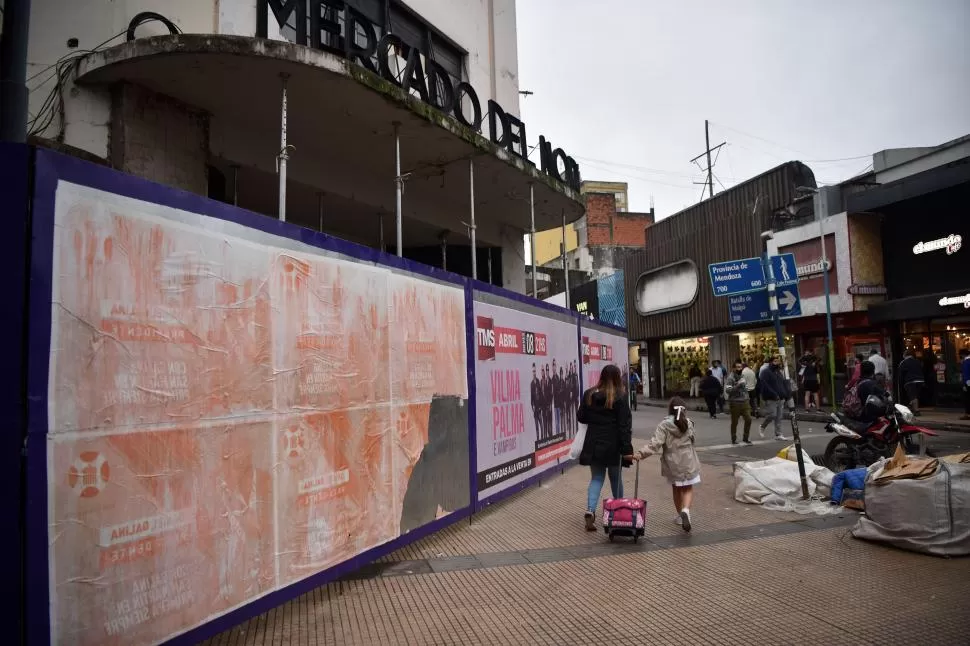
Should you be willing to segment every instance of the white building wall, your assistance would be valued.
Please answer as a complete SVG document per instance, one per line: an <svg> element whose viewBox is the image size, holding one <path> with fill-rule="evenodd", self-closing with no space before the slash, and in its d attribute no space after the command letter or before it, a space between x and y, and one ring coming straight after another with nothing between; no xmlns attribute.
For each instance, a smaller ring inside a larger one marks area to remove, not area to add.
<svg viewBox="0 0 970 646"><path fill-rule="evenodd" d="M825 236L834 235L836 248L836 259L828 258L829 263L835 262L839 278L839 291L833 290L830 294L830 304L832 313L846 313L854 310L853 296L845 290L852 281L851 253L848 226L848 216L845 212L823 219L823 229ZM774 238L768 241L768 250L770 254L777 254L779 248L787 247L819 236L819 225L816 220L808 224L793 228L774 232ZM826 314L825 296L800 298L802 317Z"/></svg>
<svg viewBox="0 0 970 646"><path fill-rule="evenodd" d="M99 47L108 47L123 43L128 23L140 11L154 11L164 15L186 33L213 33L254 37L256 29L256 0L115 0L89 0L73 2L58 0L33 0L28 55L28 70L30 94L30 118L37 116L55 84L53 64L63 58ZM510 114L519 115L515 0L408 0L403 3L468 52L465 69L467 79L476 90L485 110L488 99L494 99ZM108 92L75 87L70 82L61 94L64 102L62 121L59 96L50 125L40 134L49 138L63 137L63 142L104 158L108 156L111 98ZM163 25L154 22L139 26L137 33L140 37L167 33ZM270 38L281 38L275 20L269 19ZM68 48L67 43L70 38L78 38L78 48Z"/></svg>
<svg viewBox="0 0 970 646"><path fill-rule="evenodd" d="M212 33L217 29L216 0L167 0L161 3L156 0L90 0L67 2L60 0L32 0L28 52L29 119L39 118L35 125L43 124L52 111L39 112L55 86L55 63L66 57L100 47L104 48L124 43L129 20L142 11L152 11L162 14L186 33ZM41 134L49 139L62 135L65 143L103 158L108 156L111 98L108 92L74 87L70 81L54 102L51 123ZM163 24L152 22L140 26L136 32L139 37L168 33ZM67 47L70 38L79 40L76 48ZM62 122L60 108L61 98L63 102L64 117Z"/></svg>

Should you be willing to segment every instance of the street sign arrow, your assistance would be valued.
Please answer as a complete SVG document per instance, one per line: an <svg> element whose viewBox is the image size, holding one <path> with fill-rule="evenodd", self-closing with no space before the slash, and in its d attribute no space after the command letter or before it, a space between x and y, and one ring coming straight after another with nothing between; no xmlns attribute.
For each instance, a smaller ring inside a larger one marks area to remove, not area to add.
<svg viewBox="0 0 970 646"><path fill-rule="evenodd" d="M780 305L784 306L784 312L786 315L791 313L795 305L799 303L798 297L788 289L782 291L782 296L778 300Z"/></svg>

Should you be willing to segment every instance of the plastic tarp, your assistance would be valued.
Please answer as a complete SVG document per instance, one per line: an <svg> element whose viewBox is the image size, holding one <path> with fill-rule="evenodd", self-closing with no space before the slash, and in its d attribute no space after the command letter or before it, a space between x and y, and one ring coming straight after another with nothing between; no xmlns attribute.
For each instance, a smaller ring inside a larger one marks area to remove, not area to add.
<svg viewBox="0 0 970 646"><path fill-rule="evenodd" d="M866 513L853 530L853 536L860 539L887 543L902 549L939 556L970 556L970 464L952 464L941 461L936 473L927 478L890 480L879 483L873 481L878 472L871 472L867 482L865 499Z"/></svg>
<svg viewBox="0 0 970 646"><path fill-rule="evenodd" d="M824 467L819 467L806 456L804 462L808 478L809 500L802 499L801 481L797 462L777 457L762 461L746 462L738 462L734 464L735 487L735 500L749 504L759 504L770 510L822 515L839 513L840 509L822 501L815 482L812 477L817 471L824 480Z"/></svg>

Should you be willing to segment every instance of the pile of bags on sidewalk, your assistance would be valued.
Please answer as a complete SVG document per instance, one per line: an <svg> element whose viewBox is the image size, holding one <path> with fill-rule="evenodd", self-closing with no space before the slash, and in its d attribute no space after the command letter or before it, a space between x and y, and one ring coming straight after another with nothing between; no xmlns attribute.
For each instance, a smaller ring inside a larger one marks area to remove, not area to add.
<svg viewBox="0 0 970 646"><path fill-rule="evenodd" d="M940 459L909 456L899 447L893 458L871 466L865 482L865 515L851 532L855 538L886 543L906 550L940 556L970 556L970 453Z"/></svg>
<svg viewBox="0 0 970 646"><path fill-rule="evenodd" d="M735 490L735 499L740 502L761 505L770 510L785 511L794 511L798 513L824 515L838 513L838 509L821 501L831 493L833 474L827 468L815 464L807 453L802 451L805 470L808 480L809 500L802 500L802 489L795 448L791 446L781 451L778 456L767 460L748 462L738 462L734 464Z"/></svg>

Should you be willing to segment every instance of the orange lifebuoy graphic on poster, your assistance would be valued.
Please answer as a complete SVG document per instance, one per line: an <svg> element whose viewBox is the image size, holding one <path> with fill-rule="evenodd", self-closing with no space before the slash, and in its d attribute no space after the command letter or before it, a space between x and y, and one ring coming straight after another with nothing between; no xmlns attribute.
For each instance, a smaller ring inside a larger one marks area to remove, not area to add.
<svg viewBox="0 0 970 646"><path fill-rule="evenodd" d="M77 489L81 498L90 498L98 495L110 477L110 468L106 459L100 453L93 451L87 451L81 453L71 466L68 476L68 485L73 489Z"/></svg>

